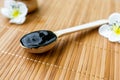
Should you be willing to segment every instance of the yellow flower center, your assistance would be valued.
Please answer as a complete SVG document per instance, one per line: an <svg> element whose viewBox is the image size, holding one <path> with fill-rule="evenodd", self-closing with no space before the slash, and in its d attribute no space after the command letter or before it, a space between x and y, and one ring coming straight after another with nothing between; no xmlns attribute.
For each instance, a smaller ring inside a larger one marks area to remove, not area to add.
<svg viewBox="0 0 120 80"><path fill-rule="evenodd" d="M19 16L20 15L20 11L17 9L13 9L12 16L15 18Z"/></svg>
<svg viewBox="0 0 120 80"><path fill-rule="evenodd" d="M120 35L120 26L118 25L113 25L112 28L114 33L118 35Z"/></svg>

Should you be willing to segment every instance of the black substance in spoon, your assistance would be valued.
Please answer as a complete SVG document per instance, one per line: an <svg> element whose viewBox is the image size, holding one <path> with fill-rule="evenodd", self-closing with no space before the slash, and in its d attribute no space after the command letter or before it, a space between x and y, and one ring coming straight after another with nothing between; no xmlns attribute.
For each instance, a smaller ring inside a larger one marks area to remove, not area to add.
<svg viewBox="0 0 120 80"><path fill-rule="evenodd" d="M37 31L29 33L23 36L20 40L21 44L26 47L29 48L39 48L39 47L47 45L53 42L57 39L57 37L52 31L44 30L39 30L41 31Z"/></svg>

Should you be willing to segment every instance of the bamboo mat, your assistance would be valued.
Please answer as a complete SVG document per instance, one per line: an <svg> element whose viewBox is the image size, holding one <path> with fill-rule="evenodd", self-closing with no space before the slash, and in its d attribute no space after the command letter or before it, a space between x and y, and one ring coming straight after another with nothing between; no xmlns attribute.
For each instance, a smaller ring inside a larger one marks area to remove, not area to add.
<svg viewBox="0 0 120 80"><path fill-rule="evenodd" d="M51 0L42 0L44 1L38 0L39 8L38 10L33 13L29 14L25 23L21 25L11 24L8 21L5 17L0 14L0 80L120 80L120 44L116 43L112 43L98 34L98 28L87 30L80 31L76 33L71 34L61 37L57 42L56 46L51 50L45 53L41 54L32 54L25 52L23 48L20 47L19 39L26 33L37 30L48 29L54 31L82 24L100 19L107 18L111 13L116 12L120 12L120 0ZM0 7L2 7L3 2L4 1L0 0Z"/></svg>

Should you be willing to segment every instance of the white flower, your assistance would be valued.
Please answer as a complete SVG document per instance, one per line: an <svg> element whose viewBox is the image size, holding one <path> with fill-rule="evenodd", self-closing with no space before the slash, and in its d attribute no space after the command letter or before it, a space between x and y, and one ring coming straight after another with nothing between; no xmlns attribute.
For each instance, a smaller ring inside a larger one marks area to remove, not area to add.
<svg viewBox="0 0 120 80"><path fill-rule="evenodd" d="M108 20L109 20L109 23L101 26L99 29L99 34L109 39L109 41L115 42L119 42L120 44L120 14L118 13L114 13L111 15L110 16Z"/></svg>
<svg viewBox="0 0 120 80"><path fill-rule="evenodd" d="M5 16L10 19L10 23L12 23L21 24L25 22L27 13L28 11L27 7L24 3L16 1L10 0L5 0L4 4L4 8L1 8L1 13Z"/></svg>

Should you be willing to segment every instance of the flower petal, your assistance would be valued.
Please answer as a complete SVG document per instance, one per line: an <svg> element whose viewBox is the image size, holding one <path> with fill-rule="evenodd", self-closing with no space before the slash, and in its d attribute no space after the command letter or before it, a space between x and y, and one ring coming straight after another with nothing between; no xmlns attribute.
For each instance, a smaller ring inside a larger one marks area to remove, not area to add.
<svg viewBox="0 0 120 80"><path fill-rule="evenodd" d="M27 6L23 3L21 2L17 2L17 4L19 7L19 9L22 15L25 16L27 15L28 10Z"/></svg>
<svg viewBox="0 0 120 80"><path fill-rule="evenodd" d="M10 24L11 23L21 24L25 22L26 18L27 17L22 16L24 17L20 17L16 18L10 20Z"/></svg>
<svg viewBox="0 0 120 80"><path fill-rule="evenodd" d="M110 37L109 35L109 40L112 42L116 42L120 41L120 35L116 35L115 33L111 33Z"/></svg>
<svg viewBox="0 0 120 80"><path fill-rule="evenodd" d="M1 8L1 13L8 18L11 18L10 15L11 14L9 10L10 9L5 8Z"/></svg>
<svg viewBox="0 0 120 80"><path fill-rule="evenodd" d="M120 43L120 40L117 42Z"/></svg>
<svg viewBox="0 0 120 80"><path fill-rule="evenodd" d="M16 4L17 3L13 0L6 0L4 1L4 5L6 8L10 8L11 6Z"/></svg>
<svg viewBox="0 0 120 80"><path fill-rule="evenodd" d="M99 34L107 38L109 37L112 31L111 32L111 27L109 25L105 24L106 25L102 25L99 29Z"/></svg>
<svg viewBox="0 0 120 80"><path fill-rule="evenodd" d="M118 13L114 13L110 15L109 20L109 24L120 23L120 14Z"/></svg>

